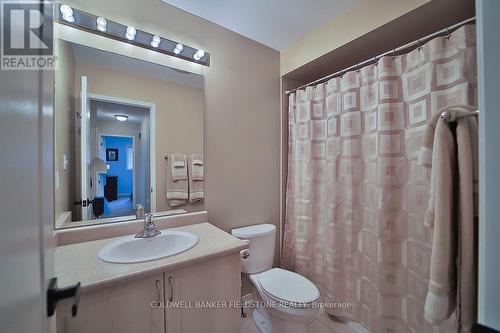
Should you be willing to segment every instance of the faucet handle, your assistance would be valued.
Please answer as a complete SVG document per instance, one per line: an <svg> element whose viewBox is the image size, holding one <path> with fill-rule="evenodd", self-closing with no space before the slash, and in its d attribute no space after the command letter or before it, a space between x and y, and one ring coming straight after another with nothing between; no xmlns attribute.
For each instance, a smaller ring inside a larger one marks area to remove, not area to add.
<svg viewBox="0 0 500 333"><path fill-rule="evenodd" d="M145 214L144 225L144 229L140 233L135 236L137 238L146 238L153 237L162 233L156 227L154 223L154 215L150 213L147 214Z"/></svg>
<svg viewBox="0 0 500 333"><path fill-rule="evenodd" d="M145 215L145 222L148 223L154 223L154 215L152 213L148 213L146 214Z"/></svg>

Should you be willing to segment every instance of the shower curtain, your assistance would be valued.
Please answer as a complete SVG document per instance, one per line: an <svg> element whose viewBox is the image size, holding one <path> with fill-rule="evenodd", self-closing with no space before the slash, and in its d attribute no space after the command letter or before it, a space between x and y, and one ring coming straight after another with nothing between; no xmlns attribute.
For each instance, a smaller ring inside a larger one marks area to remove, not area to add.
<svg viewBox="0 0 500 333"><path fill-rule="evenodd" d="M476 105L477 94L475 25L466 25L446 37L439 37L404 55L383 57L377 63L332 79L325 83L289 95L289 138L288 173L282 265L311 279L319 288L328 313L360 322L372 332L456 332L457 326L455 314L440 326L433 326L424 320L424 304L429 277L432 230L424 226L424 214L429 200L430 172L417 162L426 121L441 108L457 104Z"/></svg>

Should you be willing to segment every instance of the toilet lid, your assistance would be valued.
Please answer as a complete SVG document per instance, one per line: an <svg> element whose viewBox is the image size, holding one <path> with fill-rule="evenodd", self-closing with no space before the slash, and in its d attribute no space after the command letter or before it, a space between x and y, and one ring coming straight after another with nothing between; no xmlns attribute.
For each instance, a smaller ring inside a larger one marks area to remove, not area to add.
<svg viewBox="0 0 500 333"><path fill-rule="evenodd" d="M296 273L279 268L275 268L259 274L259 279L261 287L265 290L267 294L288 302L303 303L310 303L316 301L320 295L318 288L308 279Z"/></svg>

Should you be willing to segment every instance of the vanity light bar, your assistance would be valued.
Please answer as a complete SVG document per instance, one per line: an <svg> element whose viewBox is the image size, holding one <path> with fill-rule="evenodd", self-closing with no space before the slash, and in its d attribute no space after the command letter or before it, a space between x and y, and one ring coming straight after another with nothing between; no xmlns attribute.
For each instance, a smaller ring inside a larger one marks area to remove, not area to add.
<svg viewBox="0 0 500 333"><path fill-rule="evenodd" d="M137 31L134 27L130 26L128 26L126 30L126 32L125 36L128 40L132 41L135 40L135 37L137 33Z"/></svg>
<svg viewBox="0 0 500 333"><path fill-rule="evenodd" d="M127 43L161 53L179 58L206 66L210 66L210 54L201 49L197 49L178 42L160 36L136 29L132 26L125 25L107 19L103 17L90 14L63 4L55 3L54 7L55 11L54 19L59 23L102 36Z"/></svg>
<svg viewBox="0 0 500 333"><path fill-rule="evenodd" d="M155 35L156 36L153 36L151 41L150 44L153 47L158 48L161 43L161 39L160 37Z"/></svg>
<svg viewBox="0 0 500 333"><path fill-rule="evenodd" d="M75 21L74 20L73 11L71 7L67 5L61 5L59 9L60 14L62 15L62 19L66 21L71 23Z"/></svg>
<svg viewBox="0 0 500 333"><path fill-rule="evenodd" d="M107 28L107 20L105 18L101 17L97 17L96 22L96 26L97 30L98 30L102 32L106 32Z"/></svg>
<svg viewBox="0 0 500 333"><path fill-rule="evenodd" d="M173 50L174 53L178 55L179 54L183 51L184 47L181 43L178 43Z"/></svg>

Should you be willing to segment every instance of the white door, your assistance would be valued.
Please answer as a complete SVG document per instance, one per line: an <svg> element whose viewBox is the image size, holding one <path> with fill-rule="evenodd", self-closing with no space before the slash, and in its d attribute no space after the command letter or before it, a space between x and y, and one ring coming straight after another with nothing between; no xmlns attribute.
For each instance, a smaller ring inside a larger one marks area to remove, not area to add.
<svg viewBox="0 0 500 333"><path fill-rule="evenodd" d="M500 122L500 99L499 95L500 77L500 48L498 32L500 11L500 0L476 0L478 53L479 111L479 139L480 145L479 156L479 197L480 201L479 214L479 239L478 243L479 251L478 308L478 323L500 331L500 269L499 260L500 250L499 246L500 232L500 207L499 203L500 191L500 179L499 175L500 165L500 133L498 129Z"/></svg>
<svg viewBox="0 0 500 333"><path fill-rule="evenodd" d="M91 218L87 200L91 194L90 185L90 177L92 176L90 173L90 115L89 107L88 88L87 77L82 75L81 80L80 103L80 110L81 120L80 151L81 155L80 158L81 182L80 186L81 192L81 212L82 220L87 220Z"/></svg>
<svg viewBox="0 0 500 333"><path fill-rule="evenodd" d="M51 332L46 306L46 292L49 280L54 275L53 264L54 189L53 120L53 76L51 71L19 70L1 70L0 79L0 311L0 332L5 333ZM52 12L52 5L40 3L40 9L44 14ZM0 15L2 23L6 14L3 10ZM50 13L45 20L51 22ZM42 35L47 33L42 25Z"/></svg>

